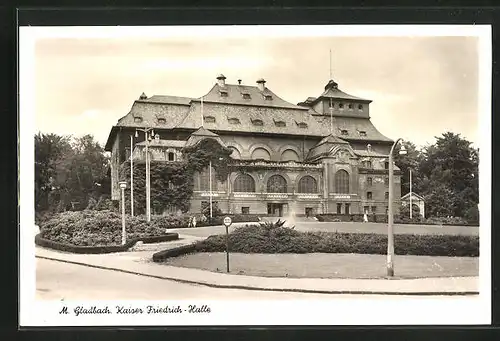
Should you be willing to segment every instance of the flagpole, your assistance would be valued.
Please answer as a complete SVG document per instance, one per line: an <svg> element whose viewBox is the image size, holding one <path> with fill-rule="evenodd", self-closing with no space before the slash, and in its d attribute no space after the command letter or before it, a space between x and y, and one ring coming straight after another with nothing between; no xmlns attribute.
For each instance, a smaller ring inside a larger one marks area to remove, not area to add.
<svg viewBox="0 0 500 341"><path fill-rule="evenodd" d="M201 126L202 128L204 123L203 108L203 97L205 96L202 96L201 99Z"/></svg>
<svg viewBox="0 0 500 341"><path fill-rule="evenodd" d="M412 171L410 167L409 171L409 175L410 181L409 186L410 194L410 219L412 219L412 209L413 211L412 204Z"/></svg>

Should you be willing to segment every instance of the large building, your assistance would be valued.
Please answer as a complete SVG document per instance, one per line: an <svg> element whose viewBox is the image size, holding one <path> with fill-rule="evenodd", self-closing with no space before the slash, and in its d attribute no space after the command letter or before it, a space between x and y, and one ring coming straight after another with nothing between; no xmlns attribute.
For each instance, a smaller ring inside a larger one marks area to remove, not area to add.
<svg viewBox="0 0 500 341"><path fill-rule="evenodd" d="M147 97L144 93L134 103L129 113L120 119L112 128L105 149L111 152L112 200L119 200L120 194L118 186L119 166L129 160L131 151L134 159L143 159L145 142L143 132L135 139L136 129L154 128L155 137L149 144L151 159L167 162L177 162L182 159L182 148L207 138L214 139L233 150L232 157L246 161L223 182L212 181L212 198L225 213L262 214L282 216L293 211L296 215L311 215L320 213L349 214L371 213L386 214L388 205L388 155L393 141L380 133L370 121L370 100L355 97L340 90L337 83L331 79L318 97L310 97L296 105L285 101L268 88L264 79L257 80L256 86L244 85L239 79L237 84L227 84L225 76L219 75L216 82L207 94L199 98L160 96ZM210 195L208 171L195 176L190 212L200 212L202 201L208 201ZM395 198L400 198L400 171L395 167Z"/></svg>

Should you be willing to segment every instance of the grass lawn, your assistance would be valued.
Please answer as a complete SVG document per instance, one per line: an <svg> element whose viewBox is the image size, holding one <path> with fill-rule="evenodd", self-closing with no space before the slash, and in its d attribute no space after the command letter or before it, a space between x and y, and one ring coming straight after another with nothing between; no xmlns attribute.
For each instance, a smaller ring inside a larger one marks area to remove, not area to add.
<svg viewBox="0 0 500 341"><path fill-rule="evenodd" d="M309 254L245 254L235 253L230 255L230 273L235 274L272 277L309 278L383 278L386 274L386 255L336 254L313 253ZM394 260L395 278L447 277L459 277L478 276L479 272L478 257L440 257L418 256L396 256ZM163 264L181 267L194 268L216 272L226 273L226 253L195 253L183 256L170 258Z"/></svg>
<svg viewBox="0 0 500 341"><path fill-rule="evenodd" d="M343 222L338 223L334 222L295 222L295 229L299 231L305 232L309 231L314 232L318 231L333 232L358 233L374 233L387 235L387 224L379 223L365 223ZM479 231L478 227L460 226L445 226L441 227L433 225L428 225L394 224L394 230L396 234L416 234L433 235L437 234L452 235L478 235ZM201 237L207 237L211 235L225 234L225 226L212 226L210 227L175 229L171 231L181 234L191 235ZM229 228L230 232L239 226L243 226L247 224L257 224L255 223L235 223Z"/></svg>

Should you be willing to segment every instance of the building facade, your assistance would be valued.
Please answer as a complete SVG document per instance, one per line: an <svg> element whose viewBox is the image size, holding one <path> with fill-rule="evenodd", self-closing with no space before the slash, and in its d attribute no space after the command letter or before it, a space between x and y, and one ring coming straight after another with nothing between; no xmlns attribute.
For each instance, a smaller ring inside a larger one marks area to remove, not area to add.
<svg viewBox="0 0 500 341"><path fill-rule="evenodd" d="M283 100L267 87L265 80L259 79L256 86L237 84L227 84L223 75L219 75L212 89L202 98L142 95L134 103L129 113L120 119L110 132L105 149L111 153L112 200L119 200L119 167L124 162L128 162L131 154L135 161L145 159L145 133L136 134L137 129L153 128L155 136L147 145L152 160L167 162L178 162L182 160L182 147L208 139L216 139L220 144L233 150L231 157L240 161L238 171L232 172L224 182L216 181L214 171L210 182L208 170L195 176L191 212L200 212L202 203L211 197L225 213L256 214L282 216L292 212L297 215L311 215L323 213L344 214L386 214L388 205L388 155L393 141L380 133L370 121L369 108L371 101L350 95L340 90L337 83L331 79L318 97L309 97L296 105ZM401 198L400 171L395 166L395 198ZM394 207L397 213L399 201Z"/></svg>

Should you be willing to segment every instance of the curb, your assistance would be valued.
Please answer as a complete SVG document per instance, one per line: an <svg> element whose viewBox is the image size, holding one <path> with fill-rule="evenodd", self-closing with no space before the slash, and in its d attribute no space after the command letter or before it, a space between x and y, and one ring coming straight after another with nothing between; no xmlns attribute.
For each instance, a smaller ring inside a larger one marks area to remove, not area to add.
<svg viewBox="0 0 500 341"><path fill-rule="evenodd" d="M216 284L183 279L172 277L148 274L127 270L73 261L43 256L34 256L37 258L55 261L106 270L137 275L146 277L173 281L186 284L200 285L213 288L228 289L234 289L260 291L288 292L317 294L339 294L362 295L381 295L404 296L458 296L479 295L479 291L435 292L400 292L368 291L361 291L337 290L337 291L305 289L295 289L265 288L240 285L230 285Z"/></svg>

